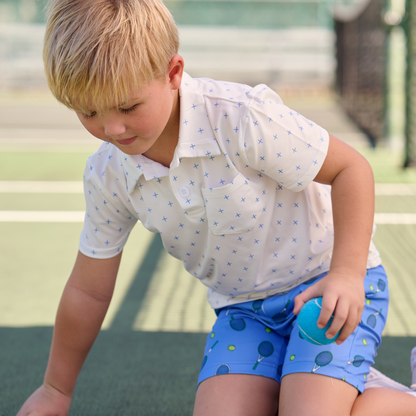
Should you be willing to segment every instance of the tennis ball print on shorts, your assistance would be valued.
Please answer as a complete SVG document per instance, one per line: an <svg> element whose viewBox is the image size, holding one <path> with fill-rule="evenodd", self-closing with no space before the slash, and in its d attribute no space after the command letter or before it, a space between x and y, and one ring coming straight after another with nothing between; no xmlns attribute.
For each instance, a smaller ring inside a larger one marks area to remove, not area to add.
<svg viewBox="0 0 416 416"><path fill-rule="evenodd" d="M377 302L384 293L382 293L386 291L387 283L384 279L378 279L376 285L370 283L366 289L365 304L366 308L364 310L363 316L361 322L366 324L373 329L375 329L378 323L378 319L383 311L383 307L378 310L376 309L377 305L373 302ZM374 307L375 309L374 311L370 311L369 307ZM367 311L373 313L369 313L366 317L364 315ZM383 317L383 324L385 324L385 316L381 316Z"/></svg>
<svg viewBox="0 0 416 416"><path fill-rule="evenodd" d="M236 331L242 331L246 328L246 324L244 319L243 318L239 318L235 319L233 315L231 315L230 324L231 328ZM227 364L222 364L217 367L215 374L218 375L223 374L227 374L231 372L230 366ZM231 352L236 350L236 346L233 344L231 344L227 346L227 350Z"/></svg>
<svg viewBox="0 0 416 416"><path fill-rule="evenodd" d="M213 330L208 337L207 344L208 349L202 361L201 372L209 360L210 355L215 348L216 350L220 349L224 361L215 368L215 375L228 374L232 372L232 363L231 354L242 348L247 349L246 344L240 345L242 339L237 336L231 341L222 342L221 335L219 339L217 335ZM258 367L266 358L271 357L275 350L273 343L264 338L257 346L253 345L249 347L256 350L252 355L257 357L255 363L253 359L253 365L252 370L255 371ZM247 326L245 318L236 317L230 313L228 321L229 327L238 334L244 332ZM273 331L266 326L264 332L266 337ZM230 362L227 362L227 355L230 359Z"/></svg>
<svg viewBox="0 0 416 416"><path fill-rule="evenodd" d="M231 328L235 331L241 332L246 328L246 324L244 318L235 318L231 313L229 323ZM209 348L202 361L201 370L204 368L208 360L209 356L212 351L217 345L220 341L214 339L216 335L215 332L211 332L209 337L212 341L211 347ZM215 374L217 375L230 373L230 367L227 363L223 363L217 367ZM228 351L232 352L236 350L236 345L230 344L226 346Z"/></svg>
<svg viewBox="0 0 416 416"><path fill-rule="evenodd" d="M259 364L264 358L269 357L273 354L274 350L273 344L268 341L262 341L258 346L257 351L258 349L258 358L256 362L253 367L253 370L255 370ZM244 318L237 318L236 320L232 314L229 322L232 329L236 331L242 331L246 328L246 324ZM221 368L224 366L228 366L228 374L230 371L230 367L226 364L222 364L217 370L216 374L224 374L224 372L217 373L220 371L225 371L225 368ZM258 301L255 306L253 301L253 310L258 310L261 308L262 300L260 305ZM227 347L229 351L235 351L235 345L231 345Z"/></svg>
<svg viewBox="0 0 416 416"><path fill-rule="evenodd" d="M313 364L313 368L311 369L311 373L315 373L316 372L322 367L324 367L331 363L333 359L333 354L329 351L326 350L319 353L315 356ZM287 350L286 354L289 358L288 357L288 362L295 362L296 358L296 354L292 352L292 353ZM286 358L285 361L287 361Z"/></svg>
<svg viewBox="0 0 416 416"><path fill-rule="evenodd" d="M378 279L376 287L376 289L373 284L370 284L369 286L370 292L367 292L366 290L366 301L365 301L367 305L371 305L371 302L372 298L380 292L384 292L386 288L387 282L382 279Z"/></svg>
<svg viewBox="0 0 416 416"><path fill-rule="evenodd" d="M217 375L230 373L230 368L228 364L220 364L216 370L215 374ZM208 360L208 358L210 354L219 341L217 340L216 340L209 349L203 359L200 371L204 368ZM229 345L228 348L229 351L233 351L235 350L235 346L233 345ZM215 336L215 334L213 331L210 336L212 340Z"/></svg>

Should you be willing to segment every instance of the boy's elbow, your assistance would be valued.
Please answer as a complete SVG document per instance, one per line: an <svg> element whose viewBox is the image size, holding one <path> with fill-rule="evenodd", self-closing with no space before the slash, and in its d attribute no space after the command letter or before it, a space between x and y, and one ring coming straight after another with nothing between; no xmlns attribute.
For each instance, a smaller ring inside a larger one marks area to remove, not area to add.
<svg viewBox="0 0 416 416"><path fill-rule="evenodd" d="M113 291L104 291L97 288L89 287L83 287L82 285L78 285L76 282L72 282L70 278L66 286L65 291L70 291L74 293L79 297L84 299L84 301L90 300L96 303L107 304L111 302Z"/></svg>
<svg viewBox="0 0 416 416"><path fill-rule="evenodd" d="M373 172L371 166L365 157L355 149L338 139L330 135L330 143L327 156L319 172L314 180L317 182L329 185L333 185L341 177L357 178L357 176L362 180L374 182Z"/></svg>
<svg viewBox="0 0 416 416"><path fill-rule="evenodd" d="M77 294L103 304L109 303L112 298L121 257L121 254L115 257L107 259L94 259L79 253L74 268L66 285L66 289L78 292Z"/></svg>

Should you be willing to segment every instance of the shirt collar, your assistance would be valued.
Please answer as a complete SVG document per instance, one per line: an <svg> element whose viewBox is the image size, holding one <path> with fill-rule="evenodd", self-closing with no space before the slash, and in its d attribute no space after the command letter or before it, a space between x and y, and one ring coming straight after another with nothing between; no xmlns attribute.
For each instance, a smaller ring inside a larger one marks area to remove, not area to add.
<svg viewBox="0 0 416 416"><path fill-rule="evenodd" d="M179 91L180 105L180 121L179 138L170 169L141 155L129 155L125 154L120 151L121 163L125 173L127 182L127 190L131 195L141 175L144 175L145 179L149 180L169 175L169 170L179 166L180 159L184 157L208 157L222 154L215 137L206 109L205 98L196 81L186 73L184 73Z"/></svg>
<svg viewBox="0 0 416 416"><path fill-rule="evenodd" d="M179 91L180 103L180 123L179 140L171 166L173 168L179 164L179 158L186 157L207 157L222 154L216 141L215 137L206 108L205 98L196 81L186 73L184 73L181 86Z"/></svg>

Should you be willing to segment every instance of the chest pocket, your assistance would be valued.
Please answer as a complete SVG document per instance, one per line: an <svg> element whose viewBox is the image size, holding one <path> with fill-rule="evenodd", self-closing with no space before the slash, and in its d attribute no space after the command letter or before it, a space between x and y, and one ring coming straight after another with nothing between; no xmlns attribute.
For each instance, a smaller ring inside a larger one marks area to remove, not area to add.
<svg viewBox="0 0 416 416"><path fill-rule="evenodd" d="M205 202L208 221L210 229L215 235L232 234L236 234L250 231L258 220L261 213L265 207L265 205L253 189L249 182L242 174L238 174L233 181L223 187L215 188L202 188L202 192Z"/></svg>

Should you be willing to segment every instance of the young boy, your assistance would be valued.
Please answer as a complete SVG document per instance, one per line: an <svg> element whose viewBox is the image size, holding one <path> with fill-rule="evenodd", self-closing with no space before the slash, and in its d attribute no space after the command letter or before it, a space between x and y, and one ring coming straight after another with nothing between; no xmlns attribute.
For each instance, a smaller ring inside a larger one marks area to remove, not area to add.
<svg viewBox="0 0 416 416"><path fill-rule="evenodd" d="M75 111L88 132L105 142L88 161L84 177L87 212L78 256L59 306L50 357L43 385L26 401L18 415L67 415L77 376L98 333L111 298L124 244L137 219L149 230L160 233L167 252L182 260L185 268L208 287L208 299L219 318L208 337L198 385L194 414L199 415L357 415L416 415L416 400L410 395L389 389L363 389L385 324L388 301L387 279L372 241L374 201L373 180L370 166L358 153L309 120L284 106L278 96L264 85L253 87L204 79L195 80L183 72L184 62L178 51L178 32L171 16L160 0L54 0L49 3L44 58L49 85L56 98ZM323 296L319 325L324 326L334 311L335 317L327 334L330 339L341 329L337 342L326 346L311 345L299 336L296 317L306 300Z"/></svg>

